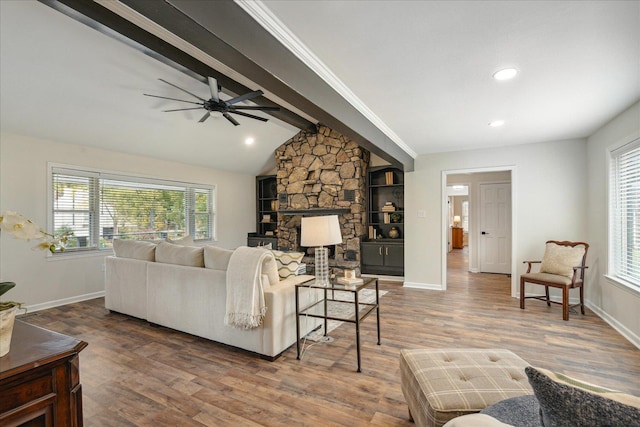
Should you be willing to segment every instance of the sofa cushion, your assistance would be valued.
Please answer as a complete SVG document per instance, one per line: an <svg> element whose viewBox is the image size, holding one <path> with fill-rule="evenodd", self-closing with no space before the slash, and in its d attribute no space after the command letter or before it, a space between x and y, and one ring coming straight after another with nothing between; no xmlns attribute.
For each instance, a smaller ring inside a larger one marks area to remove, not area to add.
<svg viewBox="0 0 640 427"><path fill-rule="evenodd" d="M194 246L195 244L193 239L191 235L188 235L183 237L174 239L166 238L166 242L180 245L189 246Z"/></svg>
<svg viewBox="0 0 640 427"><path fill-rule="evenodd" d="M584 246L577 246L575 247L559 245L555 243L547 243L540 268L540 273L547 273L565 276L571 278L573 275L573 267L580 266L585 252Z"/></svg>
<svg viewBox="0 0 640 427"><path fill-rule="evenodd" d="M560 374L556 374L541 368L527 367L525 370L540 406L541 423L546 426L564 426L587 425L617 427L637 425L640 419L640 398L577 380Z"/></svg>
<svg viewBox="0 0 640 427"><path fill-rule="evenodd" d="M146 261L155 261L156 244L151 242L131 240L113 239L113 249L116 257L136 259Z"/></svg>
<svg viewBox="0 0 640 427"><path fill-rule="evenodd" d="M205 268L215 269L220 270L227 270L228 266L233 250L232 250L209 245L204 246L204 264Z"/></svg>
<svg viewBox="0 0 640 427"><path fill-rule="evenodd" d="M277 250L270 251L273 253L278 267L278 274L281 279L285 279L290 276L295 276L300 266L304 253L300 252L285 252Z"/></svg>
<svg viewBox="0 0 640 427"><path fill-rule="evenodd" d="M480 411L481 414L488 415L501 422L511 425L516 425L519 427L542 427L540 416L540 407L535 395L525 395L511 398L500 401Z"/></svg>
<svg viewBox="0 0 640 427"><path fill-rule="evenodd" d="M204 252L202 247L195 247L178 245L165 242L162 242L157 245L156 249L155 258L156 262L196 267L204 267Z"/></svg>

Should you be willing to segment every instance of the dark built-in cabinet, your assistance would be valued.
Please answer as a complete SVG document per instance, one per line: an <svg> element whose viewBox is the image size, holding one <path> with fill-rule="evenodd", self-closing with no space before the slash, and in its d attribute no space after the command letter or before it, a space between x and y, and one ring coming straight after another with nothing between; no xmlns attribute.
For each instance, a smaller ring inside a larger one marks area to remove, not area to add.
<svg viewBox="0 0 640 427"><path fill-rule="evenodd" d="M249 246L262 246L271 243L273 249L277 249L278 241L276 233L277 229L277 218L278 204L276 179L275 175L269 175L265 176L260 176L256 177L256 232L249 233L247 244Z"/></svg>
<svg viewBox="0 0 640 427"><path fill-rule="evenodd" d="M367 216L368 226L368 238L361 243L362 257L362 272L369 274L404 275L404 221L405 217L404 208L404 173L399 169L390 166L369 168L367 184L368 192Z"/></svg>

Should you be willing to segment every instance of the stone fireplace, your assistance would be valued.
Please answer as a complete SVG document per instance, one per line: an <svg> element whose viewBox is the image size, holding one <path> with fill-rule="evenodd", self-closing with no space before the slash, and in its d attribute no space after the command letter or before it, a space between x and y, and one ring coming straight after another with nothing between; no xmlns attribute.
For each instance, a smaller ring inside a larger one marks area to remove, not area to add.
<svg viewBox="0 0 640 427"><path fill-rule="evenodd" d="M370 153L343 135L323 125L319 125L317 133L302 131L286 142L276 150L277 174L277 189L279 202L278 223L278 244L280 248L303 251L308 248L300 248L300 228L302 216L338 214L343 240L342 244L334 246L330 265L344 268L359 269L361 260L360 247L361 238L366 235L366 173L370 158ZM308 256L304 261L313 264L312 251L306 251Z"/></svg>

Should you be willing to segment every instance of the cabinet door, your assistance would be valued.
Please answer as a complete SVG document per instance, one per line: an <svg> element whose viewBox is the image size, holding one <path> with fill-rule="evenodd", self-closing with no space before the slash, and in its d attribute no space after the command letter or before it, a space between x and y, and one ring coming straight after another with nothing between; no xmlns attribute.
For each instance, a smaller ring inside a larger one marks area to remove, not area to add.
<svg viewBox="0 0 640 427"><path fill-rule="evenodd" d="M384 250L384 254L385 258L384 263L385 266L394 267L404 267L404 245L385 245Z"/></svg>
<svg viewBox="0 0 640 427"><path fill-rule="evenodd" d="M379 244L371 243L362 243L362 264L376 266L384 266L384 250L383 245Z"/></svg>

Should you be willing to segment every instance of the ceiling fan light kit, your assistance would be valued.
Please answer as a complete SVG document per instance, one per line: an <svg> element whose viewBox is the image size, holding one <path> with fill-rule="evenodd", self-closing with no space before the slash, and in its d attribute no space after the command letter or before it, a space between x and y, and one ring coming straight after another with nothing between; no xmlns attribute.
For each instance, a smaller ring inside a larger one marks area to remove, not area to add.
<svg viewBox="0 0 640 427"><path fill-rule="evenodd" d="M215 78L207 77L210 90L211 98L207 100L167 81L163 79L159 80L199 100L200 102L191 101L156 95L148 94L143 94L146 96L182 102L197 105L197 107L182 108L165 110L162 112L169 112L204 109L206 110L205 115L197 122L201 123L205 121L211 116L211 112L218 112L236 127L240 124L236 119L229 114L234 114L265 122L269 121L268 119L244 112L239 110L279 111L280 107L260 106L252 106L234 105L241 102L253 99L264 94L261 90L253 91L233 98L225 101L219 98L219 93L221 89Z"/></svg>

